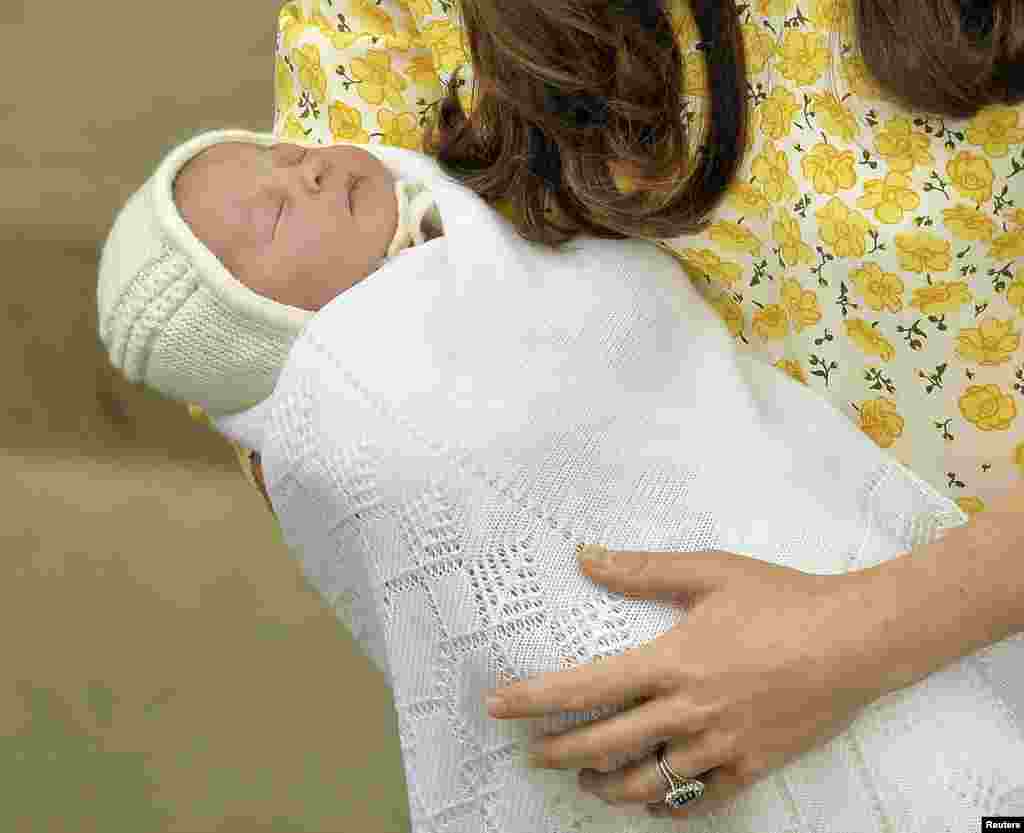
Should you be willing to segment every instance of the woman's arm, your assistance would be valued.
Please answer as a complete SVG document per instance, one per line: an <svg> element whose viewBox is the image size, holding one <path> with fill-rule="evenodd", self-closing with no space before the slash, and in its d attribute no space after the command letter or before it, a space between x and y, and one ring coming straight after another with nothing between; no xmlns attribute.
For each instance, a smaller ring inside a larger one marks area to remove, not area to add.
<svg viewBox="0 0 1024 833"><path fill-rule="evenodd" d="M949 530L942 539L916 548L895 559L847 575L845 592L864 609L873 608L878 615L864 617L875 624L873 633L864 634L865 663L884 675L889 691L911 685L951 663L1024 630L1024 482L995 501L964 526Z"/></svg>

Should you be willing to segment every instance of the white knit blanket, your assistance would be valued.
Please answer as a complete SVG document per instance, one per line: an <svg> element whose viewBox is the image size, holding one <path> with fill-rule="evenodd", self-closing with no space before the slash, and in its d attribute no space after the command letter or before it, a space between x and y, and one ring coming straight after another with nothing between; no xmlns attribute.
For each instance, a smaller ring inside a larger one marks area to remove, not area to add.
<svg viewBox="0 0 1024 833"><path fill-rule="evenodd" d="M645 817L640 806L614 808L576 789L576 771L529 770L520 757L528 739L614 712L565 714L540 721L496 721L486 716L482 696L495 685L626 651L685 621L686 611L653 601L625 599L581 575L573 553L577 542L661 552L719 549L816 573L839 573L886 561L968 520L959 508L881 450L828 402L768 364L737 353L727 331L668 254L646 242L579 239L563 254L524 242L479 200L456 185L439 186L446 236L410 250L320 310L294 345L273 395L253 410L217 421L221 431L260 452L269 494L288 544L310 579L390 682L399 724L413 833L631 833L676 830L740 833L892 833L977 832L981 815L1024 813L1024 640L1009 638L870 705L843 734L770 775L715 814L685 821Z"/></svg>

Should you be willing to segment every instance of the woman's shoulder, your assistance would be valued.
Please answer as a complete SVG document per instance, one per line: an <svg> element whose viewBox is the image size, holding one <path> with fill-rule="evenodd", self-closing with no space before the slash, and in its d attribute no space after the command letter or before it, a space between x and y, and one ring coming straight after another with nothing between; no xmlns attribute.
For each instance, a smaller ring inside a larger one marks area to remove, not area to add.
<svg viewBox="0 0 1024 833"><path fill-rule="evenodd" d="M960 187L963 197L980 204L993 198L986 187L970 188L969 181L978 177L995 187L999 179L1009 192L1023 187L1011 179L1024 165L1024 104L986 107L969 117L957 119L917 111L902 104L873 78L855 43L849 0L819 0L807 10L792 0L756 0L742 6L741 21L748 77L748 142L741 174L727 198L757 215L768 215L771 203L790 198L794 206L802 196L847 198L850 191L863 193L871 181L879 178L928 196L944 187L939 179ZM703 52L695 47L693 18L684 11L678 29L687 66L686 85L688 117L695 129L695 144L699 146L710 111Z"/></svg>

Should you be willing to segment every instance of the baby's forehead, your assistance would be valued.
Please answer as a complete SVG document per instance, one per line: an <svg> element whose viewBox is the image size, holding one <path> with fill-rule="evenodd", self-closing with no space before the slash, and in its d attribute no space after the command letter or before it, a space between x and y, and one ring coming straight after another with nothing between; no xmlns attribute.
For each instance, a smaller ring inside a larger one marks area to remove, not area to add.
<svg viewBox="0 0 1024 833"><path fill-rule="evenodd" d="M212 193L230 193L238 187L238 183L247 179L254 166L268 161L269 155L264 147L255 143L237 142L226 142L209 147L192 157L179 171L174 181L173 196L176 205L190 223L198 222L194 214L196 202Z"/></svg>
<svg viewBox="0 0 1024 833"><path fill-rule="evenodd" d="M179 170L173 185L173 200L179 212L196 236L208 245L214 245L218 235L220 206L246 177L245 171L258 156L254 151L260 150L261 146L253 143L237 142L224 142L207 148L194 156ZM210 201L211 195L217 195Z"/></svg>
<svg viewBox="0 0 1024 833"><path fill-rule="evenodd" d="M263 147L254 143L240 142L223 142L205 149L193 157L179 170L178 178L185 179L207 175L213 170L227 166L237 166L260 159L265 155Z"/></svg>
<svg viewBox="0 0 1024 833"><path fill-rule="evenodd" d="M260 144L253 142L230 141L232 142L222 142L205 149L195 158L203 158L208 161L214 162L235 159L246 159L257 158L264 155L268 148Z"/></svg>

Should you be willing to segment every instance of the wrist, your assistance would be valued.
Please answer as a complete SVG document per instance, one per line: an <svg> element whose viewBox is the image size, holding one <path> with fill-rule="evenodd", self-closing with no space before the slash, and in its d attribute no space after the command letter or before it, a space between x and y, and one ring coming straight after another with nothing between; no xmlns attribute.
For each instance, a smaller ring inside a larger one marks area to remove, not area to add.
<svg viewBox="0 0 1024 833"><path fill-rule="evenodd" d="M864 659L884 693L908 686L966 656L970 655L1021 630L1024 618L1024 563L1022 513L1005 509L1011 505L1004 500L966 525L949 530L942 539L918 547L892 560L842 576L836 587L852 615L863 617Z"/></svg>
<svg viewBox="0 0 1024 833"><path fill-rule="evenodd" d="M920 629L921 608L907 602L900 590L905 575L894 576L894 569L884 569L900 559L837 576L835 591L846 616L857 623L857 647L853 654L857 659L850 666L862 688L869 689L878 697L914 684L940 667L941 660L934 651L924 652L916 641L916 634Z"/></svg>

